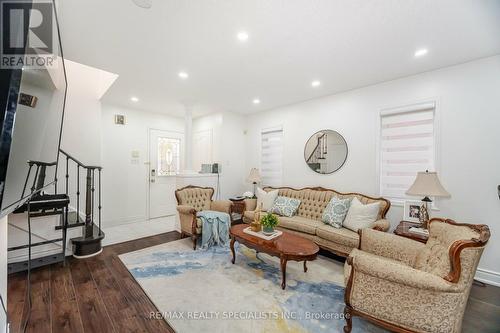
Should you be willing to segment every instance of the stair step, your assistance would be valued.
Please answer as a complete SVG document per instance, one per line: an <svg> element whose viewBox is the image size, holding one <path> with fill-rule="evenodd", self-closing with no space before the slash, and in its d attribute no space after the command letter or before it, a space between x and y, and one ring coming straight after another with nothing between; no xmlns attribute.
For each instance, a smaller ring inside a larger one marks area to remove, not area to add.
<svg viewBox="0 0 500 333"><path fill-rule="evenodd" d="M80 227L85 225L85 222L80 222L76 223L76 222L71 223L72 222L68 223L68 224L67 228L71 228ZM61 225L59 225L55 227L55 230L59 230L63 229L63 226Z"/></svg>
<svg viewBox="0 0 500 333"><path fill-rule="evenodd" d="M81 236L81 237L72 238L71 241L73 245L73 256L77 258L84 258L99 254L102 250L102 240L106 236L102 230L99 234L99 228L93 223L93 235L90 237Z"/></svg>
<svg viewBox="0 0 500 333"><path fill-rule="evenodd" d="M70 211L68 214L68 223L67 227L68 229L78 227L84 226L85 225L85 221L75 212L77 211ZM60 224L55 227L55 230L59 230L63 229L62 223L63 223L62 217L61 220Z"/></svg>
<svg viewBox="0 0 500 333"><path fill-rule="evenodd" d="M47 265L64 261L64 256L61 252L56 254L54 254L38 258L32 258L31 263L31 269ZM24 271L28 270L28 260L17 262L8 264L8 274Z"/></svg>

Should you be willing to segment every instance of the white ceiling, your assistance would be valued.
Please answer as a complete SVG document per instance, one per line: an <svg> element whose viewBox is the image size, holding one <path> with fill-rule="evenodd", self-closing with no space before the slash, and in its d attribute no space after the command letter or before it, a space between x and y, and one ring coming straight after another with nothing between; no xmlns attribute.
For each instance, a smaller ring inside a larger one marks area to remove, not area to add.
<svg viewBox="0 0 500 333"><path fill-rule="evenodd" d="M119 78L102 99L109 103L178 115L183 113L182 102L194 102L196 115L218 111L248 113L266 110L309 99L460 63L500 53L500 1L496 0L294 0L153 0L152 9L139 8L130 0L65 0L60 2L60 20L65 58L119 74ZM240 30L248 31L250 38L244 45L235 38ZM416 60L413 55L418 48L428 48L429 54ZM186 71L190 76L185 82L177 76L178 71ZM316 79L323 83L319 88L312 88L310 82ZM130 101L130 96L137 96L140 100L137 104ZM262 101L258 106L251 103L256 96Z"/></svg>

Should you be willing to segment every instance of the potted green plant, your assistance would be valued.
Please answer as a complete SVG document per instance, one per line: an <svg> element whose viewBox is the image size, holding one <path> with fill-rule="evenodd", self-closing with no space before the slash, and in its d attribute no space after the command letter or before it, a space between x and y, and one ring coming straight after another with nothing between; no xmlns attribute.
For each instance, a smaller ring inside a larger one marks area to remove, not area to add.
<svg viewBox="0 0 500 333"><path fill-rule="evenodd" d="M267 213L261 220L261 224L263 228L263 233L267 235L270 235L274 233L274 228L278 225L279 221L276 215L269 213Z"/></svg>

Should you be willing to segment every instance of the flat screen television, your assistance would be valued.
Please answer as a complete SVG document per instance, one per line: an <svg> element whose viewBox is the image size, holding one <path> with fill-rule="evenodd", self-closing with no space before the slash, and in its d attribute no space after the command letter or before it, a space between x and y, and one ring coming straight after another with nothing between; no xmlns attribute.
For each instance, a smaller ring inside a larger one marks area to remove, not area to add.
<svg viewBox="0 0 500 333"><path fill-rule="evenodd" d="M18 7L12 7L13 2L0 0L2 7L2 44L0 70L0 217L8 214L28 200L32 195L32 185L37 175L34 167L30 173L29 161L37 161L56 164L46 168L46 175L40 190L48 191L55 189L55 185L67 85L59 30L54 3L34 0L30 2L20 1ZM16 65L6 64L12 57L17 59ZM17 8L17 14L9 15L4 13ZM46 60L33 63L28 60L38 58ZM45 26L40 26L40 15L42 15ZM6 61L3 57L10 57Z"/></svg>

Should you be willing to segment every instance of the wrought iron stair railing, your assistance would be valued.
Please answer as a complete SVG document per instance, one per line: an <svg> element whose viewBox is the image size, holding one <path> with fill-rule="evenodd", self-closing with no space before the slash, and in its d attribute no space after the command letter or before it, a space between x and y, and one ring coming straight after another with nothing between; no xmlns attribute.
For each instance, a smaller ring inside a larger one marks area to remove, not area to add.
<svg viewBox="0 0 500 333"><path fill-rule="evenodd" d="M77 198L73 206L76 210L76 216L77 218L76 225L83 225L83 236L71 239L74 246L72 254L76 257L87 257L100 252L101 248L101 240L105 237L101 227L102 209L102 184L101 180L102 174L102 167L87 165L60 148L60 151L64 157L65 167L65 191L68 196ZM85 175L85 198L84 221L80 223L81 191L81 175ZM76 168L75 177L76 175L76 193L70 193L70 163L73 163ZM96 207L97 209L97 218L96 215Z"/></svg>

